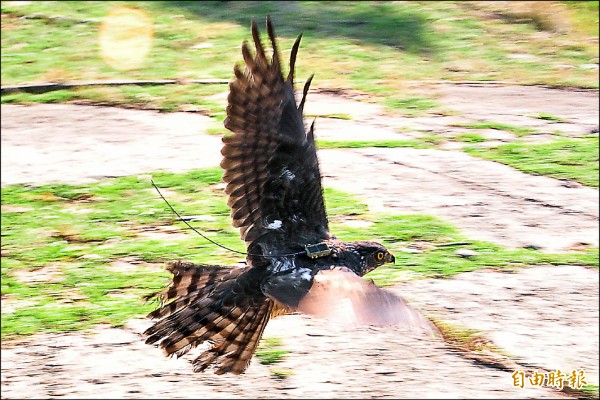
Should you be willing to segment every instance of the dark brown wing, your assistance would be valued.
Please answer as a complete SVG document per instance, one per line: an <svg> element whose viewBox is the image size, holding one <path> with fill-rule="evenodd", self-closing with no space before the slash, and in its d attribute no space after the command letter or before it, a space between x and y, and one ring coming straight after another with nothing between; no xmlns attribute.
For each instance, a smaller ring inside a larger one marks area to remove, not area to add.
<svg viewBox="0 0 600 400"><path fill-rule="evenodd" d="M272 60L268 60L261 43L257 26L252 21L252 33L257 53L253 57L246 42L241 47L246 66L243 73L237 65L234 69L236 78L231 82L225 125L234 135L223 139L224 145L222 151L224 158L221 165L225 170L223 180L227 183L226 190L234 226L240 228L241 237L246 243L250 252L277 253L301 250L304 244L318 242L329 237L327 218L323 202L321 180L312 128L306 134L303 120L302 109L310 81L305 85L303 98L298 108L294 95L293 80L295 59L300 41L299 36L292 49L290 61L290 71L287 79L283 79L274 30L268 17L267 30L273 49Z"/></svg>
<svg viewBox="0 0 600 400"><path fill-rule="evenodd" d="M437 332L437 328L426 318L407 304L402 298L363 279L345 267L319 271L314 277L312 286L305 296L299 303L298 310L307 314L325 318L338 323L359 326L390 326L395 325L407 328L413 331L421 331L432 334Z"/></svg>

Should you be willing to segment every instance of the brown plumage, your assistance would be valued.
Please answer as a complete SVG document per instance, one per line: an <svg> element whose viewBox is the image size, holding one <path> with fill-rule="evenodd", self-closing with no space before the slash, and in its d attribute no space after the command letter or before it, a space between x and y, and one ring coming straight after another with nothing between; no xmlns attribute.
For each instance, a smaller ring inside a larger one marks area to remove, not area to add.
<svg viewBox="0 0 600 400"><path fill-rule="evenodd" d="M174 274L172 284L159 294L163 300L171 302L149 314L150 318L164 318L145 332L148 336L147 343L154 343L161 339L160 345L166 354L183 355L192 347L207 340L214 342L212 348L202 353L193 363L195 371L202 371L218 357L224 356L216 372L221 373L230 371L239 373L245 369L256 347L269 316L273 309L273 302L268 300L263 296L257 296L257 290L253 284L255 278L249 268L235 268L211 266L198 266L187 263L177 262L169 265L168 270Z"/></svg>
<svg viewBox="0 0 600 400"><path fill-rule="evenodd" d="M146 331L147 343L159 345L167 355L180 355L207 341L211 346L193 361L194 371L203 371L212 365L218 374L229 372L239 374L247 368L269 318L291 311L299 311L356 325L378 325L402 324L434 331L432 324L398 297L359 277L385 263L394 261L394 257L380 244L366 241L342 242L330 234L323 199L320 174L314 137L314 123L306 132L303 119L303 109L312 77L306 81L300 103L296 102L293 83L295 63L301 36L293 45L290 58L290 71L285 79L282 73L279 54L271 21L267 17L267 31L273 49L271 61L267 58L256 23L252 22L252 35L256 51L253 56L246 41L241 47L246 69L234 68L235 79L231 82L225 125L233 134L224 138L222 166L233 226L239 227L241 237L246 243L248 254L244 268L199 265L177 262L167 267L174 275L171 285L158 294L164 304L148 316L159 320ZM319 250L310 246L319 244Z"/></svg>

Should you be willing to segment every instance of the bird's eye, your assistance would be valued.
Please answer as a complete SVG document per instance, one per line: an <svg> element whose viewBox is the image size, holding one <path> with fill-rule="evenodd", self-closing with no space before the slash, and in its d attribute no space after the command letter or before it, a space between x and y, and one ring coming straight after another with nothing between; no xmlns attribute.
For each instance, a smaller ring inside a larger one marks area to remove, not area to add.
<svg viewBox="0 0 600 400"><path fill-rule="evenodd" d="M378 261L383 261L384 257L385 256L383 252L377 252L375 256L377 262Z"/></svg>

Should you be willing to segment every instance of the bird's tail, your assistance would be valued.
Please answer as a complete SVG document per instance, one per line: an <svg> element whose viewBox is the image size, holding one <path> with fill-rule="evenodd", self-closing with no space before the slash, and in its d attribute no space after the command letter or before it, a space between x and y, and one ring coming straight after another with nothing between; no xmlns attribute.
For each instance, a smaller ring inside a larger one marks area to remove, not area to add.
<svg viewBox="0 0 600 400"><path fill-rule="evenodd" d="M194 372L203 371L213 363L215 367L215 373L220 374L228 372L239 374L245 370L249 363L273 310L274 302L262 294L259 287L260 273L256 268L235 268L200 265L178 262L169 265L168 270L174 274L171 284L156 295L162 302L161 307L150 313L147 317L160 320L143 333L147 336L146 343L159 345L166 354L180 356L207 340L212 346L193 361Z"/></svg>

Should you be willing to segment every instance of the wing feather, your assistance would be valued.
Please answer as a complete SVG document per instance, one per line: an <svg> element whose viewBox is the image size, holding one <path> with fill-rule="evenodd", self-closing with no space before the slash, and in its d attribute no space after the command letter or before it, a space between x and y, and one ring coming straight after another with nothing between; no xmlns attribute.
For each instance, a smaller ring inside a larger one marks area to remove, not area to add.
<svg viewBox="0 0 600 400"><path fill-rule="evenodd" d="M295 42L291 52L289 73L286 80L282 75L278 46L271 21L267 17L267 31L273 50L271 62L267 58L256 23L252 22L252 34L255 50L254 55L246 41L241 46L245 66L244 71L237 65L234 69L235 79L231 82L225 125L233 134L223 139L222 160L223 176L234 226L239 227L241 236L249 248L257 249L274 254L302 249L305 244L318 242L330 237L322 193L321 178L312 129L308 136L305 130L302 111L312 76L304 87L300 108L296 102L293 84L295 64L301 36Z"/></svg>
<svg viewBox="0 0 600 400"><path fill-rule="evenodd" d="M419 331L434 335L438 333L437 328L425 317L415 309L410 306L399 296L377 286L372 282L360 277L345 267L339 267L320 271L313 277L313 284L304 297L299 301L298 310L307 314L325 318L339 323L357 326L397 326L407 328L412 331Z"/></svg>

